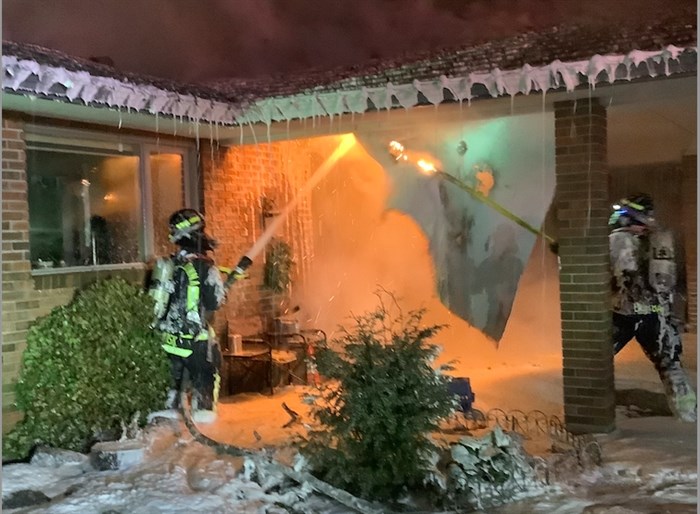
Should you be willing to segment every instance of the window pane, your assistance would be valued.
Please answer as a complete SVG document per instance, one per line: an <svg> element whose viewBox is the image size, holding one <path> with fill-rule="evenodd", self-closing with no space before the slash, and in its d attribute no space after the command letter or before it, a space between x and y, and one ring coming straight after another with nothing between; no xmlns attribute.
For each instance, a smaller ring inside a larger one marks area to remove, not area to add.
<svg viewBox="0 0 700 514"><path fill-rule="evenodd" d="M139 250L141 209L138 177L140 160L132 149L122 152L73 143L69 146L35 141L29 143L27 153L28 194L30 222L30 253L33 267L45 268L50 267L139 262L140 258Z"/></svg>
<svg viewBox="0 0 700 514"><path fill-rule="evenodd" d="M185 206L185 192L183 176L183 155L176 153L151 154L150 161L152 196L152 202L154 242L154 250L156 255L165 255L172 252L174 248L168 240L168 219L173 212Z"/></svg>

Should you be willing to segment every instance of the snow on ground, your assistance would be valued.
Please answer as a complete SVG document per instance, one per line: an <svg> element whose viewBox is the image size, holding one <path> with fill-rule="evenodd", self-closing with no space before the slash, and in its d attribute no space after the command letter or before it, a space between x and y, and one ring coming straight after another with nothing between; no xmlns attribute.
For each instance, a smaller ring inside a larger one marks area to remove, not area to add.
<svg viewBox="0 0 700 514"><path fill-rule="evenodd" d="M3 497L20 489L37 488L52 497L76 482L86 484L74 494L50 507L33 510L52 514L155 513L249 513L282 512L281 504L294 504L302 512L349 512L345 508L296 486L283 487L279 492L265 489L245 477L242 458L217 456L213 450L195 443L185 430L178 436L169 425L153 427L148 433L148 456L141 465L126 471L90 472L80 475L58 468L27 464L8 465L3 468ZM603 450L603 465L549 489L544 495L487 511L496 513L539 514L609 513L614 514L670 512L676 514L697 511L697 444L695 424L684 424L669 417L627 418L619 415L615 433L599 437ZM300 400L305 388L288 387L271 397L252 394L235 397L221 404L221 416L217 423L202 430L211 437L252 448L284 446L294 432L281 426L290 419L280 406L282 401L303 415L308 407Z"/></svg>

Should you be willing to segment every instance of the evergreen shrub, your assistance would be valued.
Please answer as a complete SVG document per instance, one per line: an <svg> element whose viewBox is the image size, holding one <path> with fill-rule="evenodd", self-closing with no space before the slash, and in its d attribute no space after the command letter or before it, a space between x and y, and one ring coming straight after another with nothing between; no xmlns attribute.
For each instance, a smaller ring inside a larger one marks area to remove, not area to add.
<svg viewBox="0 0 700 514"><path fill-rule="evenodd" d="M34 445L39 444L85 452L98 434L118 434L123 422L128 424L138 413L141 424L149 412L162 408L169 380L168 362L157 337L149 327L153 310L152 299L139 287L119 278L98 281L79 293L69 304L53 309L50 314L37 320L30 328L16 389L16 405L25 415L15 428L3 438L3 459L25 457Z"/></svg>
<svg viewBox="0 0 700 514"><path fill-rule="evenodd" d="M438 449L429 436L438 428L439 422L449 416L456 406L455 398L447 393L450 378L443 373L449 366L435 367L434 360L440 349L430 341L443 326L425 326L422 322L424 310L412 311L404 316L393 298L389 308L384 300L389 293L381 293L379 307L373 312L354 318L354 326L343 330L341 338L317 351L317 363L320 374L328 378L321 388L320 397L313 412L318 425L301 445L301 450L316 475L334 485L369 500L393 501L406 494L425 487L434 468Z"/></svg>

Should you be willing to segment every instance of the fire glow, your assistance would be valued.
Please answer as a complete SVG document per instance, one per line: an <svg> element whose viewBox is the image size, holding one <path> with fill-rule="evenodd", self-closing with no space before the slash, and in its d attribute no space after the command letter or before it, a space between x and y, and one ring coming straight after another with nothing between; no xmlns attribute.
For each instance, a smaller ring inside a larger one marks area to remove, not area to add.
<svg viewBox="0 0 700 514"><path fill-rule="evenodd" d="M257 239L252 247L245 255L252 260L256 258L284 222L290 212L304 195L310 192L328 173L336 164L357 142L353 134L346 134L341 137L338 145L334 151L319 167L310 178L296 194L295 196L272 221L261 236Z"/></svg>
<svg viewBox="0 0 700 514"><path fill-rule="evenodd" d="M389 144L389 152L397 162L408 162L415 165L421 172L427 175L432 175L438 172L438 165L436 165L434 159L425 154L418 154L415 152L408 152L402 144L397 141L391 141Z"/></svg>

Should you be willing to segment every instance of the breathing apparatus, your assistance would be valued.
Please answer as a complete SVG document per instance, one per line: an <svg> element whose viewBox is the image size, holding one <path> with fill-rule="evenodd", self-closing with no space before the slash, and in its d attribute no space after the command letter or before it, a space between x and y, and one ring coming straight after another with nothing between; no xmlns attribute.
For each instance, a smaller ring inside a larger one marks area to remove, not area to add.
<svg viewBox="0 0 700 514"><path fill-rule="evenodd" d="M204 232L206 225L204 216L199 212L193 209L188 208L179 210L172 214L169 220L169 240L186 250L203 252L216 248L216 241ZM172 258L159 258L155 263L152 275L152 285L148 293L155 300L154 312L155 320L161 319L165 316L170 300L170 296L174 293L175 287L173 279L176 265ZM218 266L219 271L228 275L224 285L227 290L237 281L246 278L246 271L252 264L252 260L244 255L233 269Z"/></svg>

